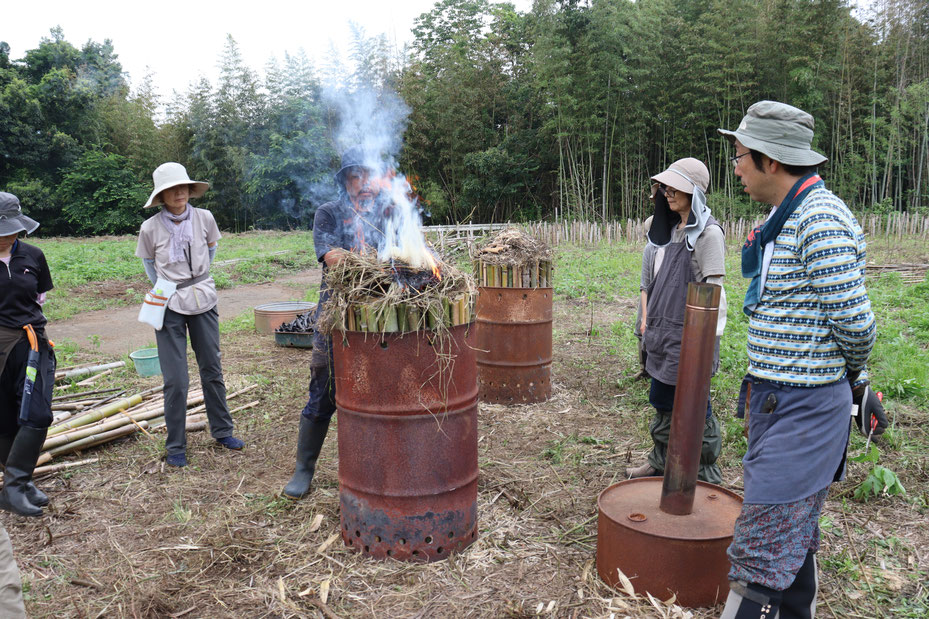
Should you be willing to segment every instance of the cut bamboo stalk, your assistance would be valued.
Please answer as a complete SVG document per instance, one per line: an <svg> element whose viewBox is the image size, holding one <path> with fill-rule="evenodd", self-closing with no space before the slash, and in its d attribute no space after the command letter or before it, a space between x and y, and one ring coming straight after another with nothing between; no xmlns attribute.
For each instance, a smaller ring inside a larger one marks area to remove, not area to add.
<svg viewBox="0 0 929 619"><path fill-rule="evenodd" d="M82 415L72 420L49 429L49 435L54 435L63 432L67 429L89 424L100 419L110 416L142 402L142 397L139 393L129 398L124 398L100 408L93 412Z"/></svg>
<svg viewBox="0 0 929 619"><path fill-rule="evenodd" d="M161 385L157 386L144 391L140 395L145 398L156 393L163 391L165 385Z"/></svg>
<svg viewBox="0 0 929 619"><path fill-rule="evenodd" d="M396 306L396 310L398 327L398 332L406 332L410 330L408 326L408 308L405 304L401 304Z"/></svg>
<svg viewBox="0 0 929 619"><path fill-rule="evenodd" d="M82 368L78 368L61 372L56 372L56 382L67 379L73 378L79 376L84 376L105 370L125 367L126 363L125 361L119 361L110 363L90 366Z"/></svg>
<svg viewBox="0 0 929 619"><path fill-rule="evenodd" d="M148 432L140 423L140 422L132 418L129 414L124 411L121 411L120 414L124 416L125 419L132 423L147 436L150 438L154 438Z"/></svg>
<svg viewBox="0 0 929 619"><path fill-rule="evenodd" d="M260 402L259 400L256 400L240 406L234 409L230 410L230 414L251 408L257 406Z"/></svg>
<svg viewBox="0 0 929 619"><path fill-rule="evenodd" d="M349 306L348 311L345 312L344 317L346 323L345 328L350 331L355 331L354 314L353 310Z"/></svg>
<svg viewBox="0 0 929 619"><path fill-rule="evenodd" d="M106 423L83 427L69 432L59 434L48 438L43 444L42 451L47 451L68 443L90 436L125 426L135 421L121 416L106 422Z"/></svg>
<svg viewBox="0 0 929 619"><path fill-rule="evenodd" d="M392 305L387 308L385 320L384 332L395 333L399 331L399 326L398 322L397 309L396 305Z"/></svg>
<svg viewBox="0 0 929 619"><path fill-rule="evenodd" d="M95 463L99 461L99 458L90 458L77 461L61 463L52 465L37 467L33 473L33 477L38 477L47 475L71 468Z"/></svg>
<svg viewBox="0 0 929 619"><path fill-rule="evenodd" d="M95 382L102 377L110 374L114 372L115 368L112 368L96 374L75 384L82 387L91 386Z"/></svg>
<svg viewBox="0 0 929 619"><path fill-rule="evenodd" d="M68 411L83 410L87 406L93 403L93 401L82 401L80 402L76 402L56 404L54 402L51 406L51 411Z"/></svg>
<svg viewBox="0 0 929 619"><path fill-rule="evenodd" d="M59 395L54 398L54 401L59 402L66 400L73 400L77 398L82 398L86 396L96 395L115 392L119 390L119 388L111 388L107 389L102 389L77 393Z"/></svg>
<svg viewBox="0 0 929 619"><path fill-rule="evenodd" d="M365 318L367 325L367 331L373 333L378 331L378 327L375 312L370 305L364 305L364 312Z"/></svg>
<svg viewBox="0 0 929 619"><path fill-rule="evenodd" d="M46 452L52 457L80 450L111 441L117 438L135 433L138 429L132 425L127 425L110 431L92 435L77 441L71 442ZM146 428L149 422L142 422Z"/></svg>

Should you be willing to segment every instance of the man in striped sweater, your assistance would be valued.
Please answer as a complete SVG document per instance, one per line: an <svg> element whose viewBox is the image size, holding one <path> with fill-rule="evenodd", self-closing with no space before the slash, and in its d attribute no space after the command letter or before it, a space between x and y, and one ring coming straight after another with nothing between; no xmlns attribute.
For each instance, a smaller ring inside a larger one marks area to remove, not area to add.
<svg viewBox="0 0 929 619"><path fill-rule="evenodd" d="M736 131L719 130L735 146L735 173L752 199L774 207L764 224L751 233L742 250L742 275L751 279L743 309L749 318L748 341L749 369L742 386L739 415L748 414L749 440L743 461L745 498L728 552L731 564L729 596L722 617L739 619L813 617L817 586L815 554L819 545L818 520L831 482L843 479L853 403L870 405L870 413L886 428L883 412L868 388L866 364L877 334L865 284L865 241L860 226L843 201L826 188L816 169L827 158L811 149L814 125L812 116L793 106L764 100L751 106Z"/></svg>

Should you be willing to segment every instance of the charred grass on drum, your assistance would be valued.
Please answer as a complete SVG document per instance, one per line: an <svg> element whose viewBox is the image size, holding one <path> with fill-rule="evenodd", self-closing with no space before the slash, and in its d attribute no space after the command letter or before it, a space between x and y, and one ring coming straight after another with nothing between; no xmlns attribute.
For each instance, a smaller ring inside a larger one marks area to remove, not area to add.
<svg viewBox="0 0 929 619"><path fill-rule="evenodd" d="M29 617L533 617L611 617L716 617L720 608L683 611L639 597L633 600L602 585L595 568L597 493L622 477L623 467L640 462L649 449L647 383L631 378L637 372L631 291L638 290L638 246L558 249L552 399L528 406L480 405L479 419L478 540L463 553L429 565L365 559L343 546L338 534L337 418L324 448L311 495L302 501L286 501L278 493L293 471L298 417L306 399L309 351L277 347L270 336L257 335L245 320L223 330L225 380L230 390L258 382L261 405L236 415L237 432L248 444L239 454L217 448L207 433L188 434L190 468L181 471L162 468L163 443L140 436L88 452L101 461L39 482L53 498L46 517L30 521L2 514L24 579ZM904 389L900 396L885 388L894 433L878 442L881 464L897 472L908 494L878 497L861 504L850 497L867 472L865 463L852 463L846 480L833 488L821 522L819 617L924 617L929 609L925 585L929 563L929 436L921 393ZM926 354L920 323L929 305L917 287L904 292L915 297L901 307L884 301L901 290L891 279L870 281L882 326L874 378L878 386L889 377L879 359L893 354ZM725 424L739 424L731 415L744 335L739 309L730 302L729 369L713 379L713 405ZM724 438L723 467L726 484L738 490L742 487L738 431ZM100 385L148 388L155 379L140 379L127 372ZM728 283L730 299L740 299L744 286L734 274ZM865 438L853 434L850 455L861 453ZM730 247L729 273L738 274L738 254ZM917 344L911 351L896 340ZM584 277L604 279L584 284Z"/></svg>

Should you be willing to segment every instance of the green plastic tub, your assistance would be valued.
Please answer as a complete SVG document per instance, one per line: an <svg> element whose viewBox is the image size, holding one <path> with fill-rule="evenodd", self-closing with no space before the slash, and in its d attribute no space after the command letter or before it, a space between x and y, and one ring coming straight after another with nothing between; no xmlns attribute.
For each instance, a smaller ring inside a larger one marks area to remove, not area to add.
<svg viewBox="0 0 929 619"><path fill-rule="evenodd" d="M133 361L138 374L145 377L150 376L160 375L161 371L157 348L146 348L132 352L129 356Z"/></svg>

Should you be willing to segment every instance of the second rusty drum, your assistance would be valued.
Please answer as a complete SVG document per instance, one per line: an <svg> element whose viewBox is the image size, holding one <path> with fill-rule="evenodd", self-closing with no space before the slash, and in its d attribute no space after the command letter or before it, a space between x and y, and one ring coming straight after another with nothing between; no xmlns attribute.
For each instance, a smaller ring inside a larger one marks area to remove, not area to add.
<svg viewBox="0 0 929 619"><path fill-rule="evenodd" d="M551 394L552 326L552 288L516 288L480 286L476 309L477 319L477 362L480 400L485 402L509 404L547 401Z"/></svg>

